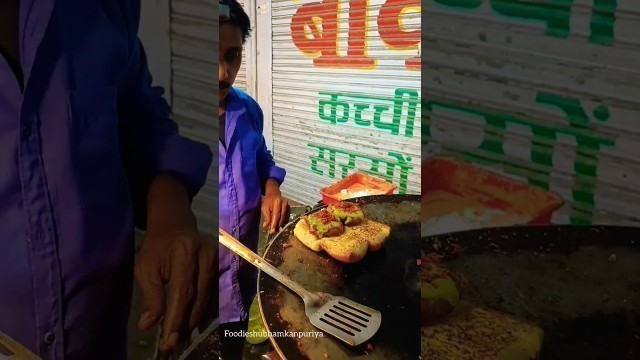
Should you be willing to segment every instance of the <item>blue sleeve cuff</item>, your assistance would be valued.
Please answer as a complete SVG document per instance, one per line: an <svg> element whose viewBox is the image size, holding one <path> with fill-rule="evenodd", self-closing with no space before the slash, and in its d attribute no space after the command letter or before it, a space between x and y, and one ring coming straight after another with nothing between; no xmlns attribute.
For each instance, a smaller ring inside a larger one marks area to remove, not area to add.
<svg viewBox="0 0 640 360"><path fill-rule="evenodd" d="M286 170L277 166L273 165L275 166L272 166L270 170L269 169L268 178L270 178L275 179L278 183L280 186L283 183L286 175Z"/></svg>
<svg viewBox="0 0 640 360"><path fill-rule="evenodd" d="M212 153L206 145L191 140L181 136L177 133L162 135L146 144L138 144L142 147L135 153L135 160L131 157L128 162L129 178L131 187L136 227L142 230L146 230L147 210L147 194L152 181L160 174L171 174L182 181L191 200L195 197L205 184L212 159Z"/></svg>
<svg viewBox="0 0 640 360"><path fill-rule="evenodd" d="M182 180L188 192L191 199L196 196L205 184L208 175L208 171L212 161L212 153L207 145L189 139L176 134L165 139L164 145L158 160L157 168L152 171L156 176L163 173L169 173L174 175Z"/></svg>

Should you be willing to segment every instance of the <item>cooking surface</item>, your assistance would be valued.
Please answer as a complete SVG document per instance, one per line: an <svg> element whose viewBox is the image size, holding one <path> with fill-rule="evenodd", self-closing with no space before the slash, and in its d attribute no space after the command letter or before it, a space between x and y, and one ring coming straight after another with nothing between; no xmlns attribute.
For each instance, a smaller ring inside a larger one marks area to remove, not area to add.
<svg viewBox="0 0 640 360"><path fill-rule="evenodd" d="M265 259L310 290L344 296L380 311L382 315L382 325L377 335L367 344L355 348L344 344L327 334L320 338L306 337L299 339L286 337L273 339L287 359L324 359L326 354L329 359L348 359L360 357L370 359L416 359L419 355L420 347L419 316L420 302L417 260L420 254L420 196L393 195L367 197L362 208L368 218L390 225L392 229L389 241L380 251L368 254L361 262L354 264L343 264L322 253L316 253L304 246L292 233L295 221L280 233L266 253ZM305 314L302 301L298 296L270 278L261 274L259 279L260 301L267 327L271 332L286 331L312 332L317 330L309 322Z"/></svg>
<svg viewBox="0 0 640 360"><path fill-rule="evenodd" d="M526 227L480 230L426 238L423 244L425 251L445 255L445 266L464 275L472 286L466 299L474 304L509 313L536 323L545 330L545 338L541 355L543 360L568 359L638 359L640 355L640 250L640 229L612 227Z"/></svg>
<svg viewBox="0 0 640 360"><path fill-rule="evenodd" d="M180 359L183 360L218 360L220 352L219 351L219 337L220 335L216 329L202 338L198 340L191 352L187 355Z"/></svg>

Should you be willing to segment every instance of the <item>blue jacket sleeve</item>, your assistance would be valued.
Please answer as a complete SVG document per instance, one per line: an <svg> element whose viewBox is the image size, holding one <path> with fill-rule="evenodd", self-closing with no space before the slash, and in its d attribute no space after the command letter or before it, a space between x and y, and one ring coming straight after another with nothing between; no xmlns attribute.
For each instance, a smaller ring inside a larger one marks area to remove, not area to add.
<svg viewBox="0 0 640 360"><path fill-rule="evenodd" d="M138 30L140 1L130 1L123 4L129 11L125 17L129 19L128 30L130 38L129 62L121 77L119 85L119 102L120 134L124 158L129 178L136 216L136 223L139 228L144 228L146 221L146 197L152 180L159 174L170 173L182 180L190 196L194 197L205 184L209 167L213 157L208 146L191 140L180 135L177 124L171 119L170 109L163 97L163 89L152 87L152 78L149 72L145 53L142 45L137 36Z"/></svg>

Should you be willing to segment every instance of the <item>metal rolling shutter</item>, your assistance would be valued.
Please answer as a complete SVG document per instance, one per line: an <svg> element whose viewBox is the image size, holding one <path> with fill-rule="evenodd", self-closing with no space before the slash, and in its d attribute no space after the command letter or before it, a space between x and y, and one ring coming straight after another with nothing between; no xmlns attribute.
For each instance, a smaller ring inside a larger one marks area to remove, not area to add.
<svg viewBox="0 0 640 360"><path fill-rule="evenodd" d="M554 218L559 223L637 223L640 218L640 99L640 37L640 1L626 0L598 2L583 0L557 2L558 7L546 6L541 3L514 3L509 7L508 1L469 1L438 0L430 3L425 16L427 40L425 58L425 102L426 108L425 141L440 145L445 152L458 155L480 165L498 169L509 175L549 189L562 195L569 204Z"/></svg>
<svg viewBox="0 0 640 360"><path fill-rule="evenodd" d="M288 170L283 192L296 201L312 205L320 199L319 190L358 170L369 171L379 177L386 178L399 186L399 193L419 193L421 173L420 162L421 149L419 44L420 40L420 1L370 0L334 0L312 1L278 0L271 3L272 38L272 105L273 151L276 162ZM329 52L335 51L342 56L348 55L352 59L348 64L344 58L331 60ZM386 42L405 46L402 50L393 48ZM366 60L356 58L358 53L367 55ZM404 34L398 35L399 23L403 26ZM317 158L322 151L325 156L324 160ZM364 64L373 59L376 64ZM326 45L336 43L330 50ZM387 42L382 41L381 30ZM379 15L384 4L383 15Z"/></svg>
<svg viewBox="0 0 640 360"><path fill-rule="evenodd" d="M218 69L218 59L216 55L218 50L218 2L214 0L173 0L171 22L172 64L173 110L175 120L179 123L183 134L197 141L209 144L216 155L217 148L218 128L217 113L218 85L214 75ZM217 157L214 156L214 163L209 172L207 183L193 203L194 211L197 217L201 231L208 234L213 234L218 222L216 209L218 205L217 162Z"/></svg>
<svg viewBox="0 0 640 360"><path fill-rule="evenodd" d="M233 86L246 92L248 90L247 81L247 47L244 45L243 49L241 66L237 75ZM239 2L250 17L250 0L239 0ZM251 41L248 38L247 42ZM251 36L255 36L252 33Z"/></svg>

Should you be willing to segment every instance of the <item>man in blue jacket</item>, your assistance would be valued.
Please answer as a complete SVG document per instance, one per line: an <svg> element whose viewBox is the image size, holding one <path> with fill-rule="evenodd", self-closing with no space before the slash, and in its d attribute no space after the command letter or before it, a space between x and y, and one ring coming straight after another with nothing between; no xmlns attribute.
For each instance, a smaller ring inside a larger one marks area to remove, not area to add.
<svg viewBox="0 0 640 360"><path fill-rule="evenodd" d="M267 148L263 133L263 114L257 102L244 92L232 86L238 73L241 63L243 45L250 33L250 22L248 16L236 0L229 0L228 15L222 14L220 27L219 80L220 91L219 102L220 129L219 150L219 226L255 252L257 247L260 226L268 227L271 234L286 223L290 206L279 191L286 174L284 168L278 167ZM257 271L255 267L221 246L219 256L219 315L222 359L234 360L241 358L244 338L223 336L227 333L236 333L248 328L248 310L256 294ZM260 224L261 212L265 220Z"/></svg>
<svg viewBox="0 0 640 360"><path fill-rule="evenodd" d="M135 273L144 295L144 312L139 324L144 330L162 324L161 350L173 349L183 329L196 325L207 303L217 257L214 247L201 241L190 205L191 199L204 184L211 157L208 147L181 137L159 90L152 88L144 52L137 36L140 12L140 0L1 0L0 5L0 330L45 359L116 360L126 358L126 334L133 280L134 225L147 230Z"/></svg>

